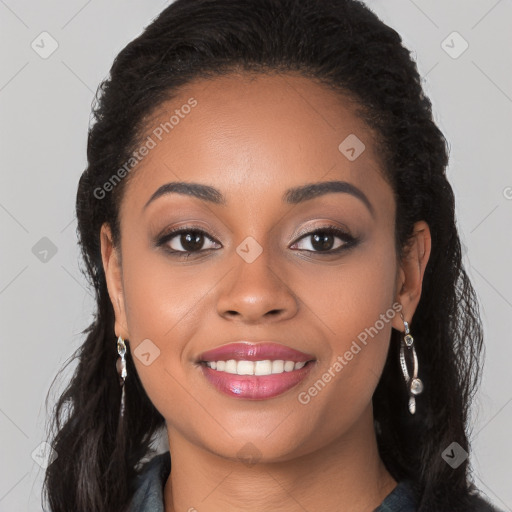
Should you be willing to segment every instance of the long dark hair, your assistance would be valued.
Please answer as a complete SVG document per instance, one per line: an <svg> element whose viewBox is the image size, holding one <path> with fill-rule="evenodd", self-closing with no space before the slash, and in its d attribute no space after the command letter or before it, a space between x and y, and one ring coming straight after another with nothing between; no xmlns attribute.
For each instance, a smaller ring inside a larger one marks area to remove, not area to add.
<svg viewBox="0 0 512 512"><path fill-rule="evenodd" d="M410 327L416 342L425 391L419 398L416 416L407 414L407 395L398 364L399 332L393 329L388 359L374 396L375 423L381 458L396 480L410 479L420 497L419 511L472 511L468 460L453 470L441 457L442 451L454 441L468 452L467 413L477 383L482 345L482 330L475 294L461 262L461 248L455 221L454 196L445 174L448 158L446 141L433 121L430 100L424 95L416 65L397 34L360 2L352 0L177 0L163 11L136 39L126 46L115 59L108 78L99 86L87 148L88 165L80 179L76 203L79 239L87 276L95 292L97 307L94 321L84 332L87 338L75 355L78 364L69 385L56 404L52 425L55 435L51 443L59 457L47 468L44 491L52 512L120 512L128 505L142 460L154 451L151 443L165 422L144 391L128 349L125 421L119 422L120 387L116 370L114 313L107 291L100 251L100 226L106 222L112 227L114 244L119 243L119 206L128 176L105 194L103 186L127 161L144 136L144 123L164 100L168 100L192 80L243 71L260 73L293 72L323 83L358 102L359 114L378 136L385 174L396 197L396 248L402 256L416 221L427 221L432 234L432 250L424 277L422 295Z"/></svg>

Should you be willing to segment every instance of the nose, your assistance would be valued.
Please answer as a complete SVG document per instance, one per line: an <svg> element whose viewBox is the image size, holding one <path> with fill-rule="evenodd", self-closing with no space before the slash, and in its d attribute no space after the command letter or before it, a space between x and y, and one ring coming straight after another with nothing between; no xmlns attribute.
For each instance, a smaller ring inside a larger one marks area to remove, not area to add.
<svg viewBox="0 0 512 512"><path fill-rule="evenodd" d="M218 314L227 319L237 319L248 324L255 324L281 321L291 318L298 312L298 300L286 280L285 274L278 269L272 267L264 251L255 261L248 263L241 258L235 263L235 267L229 274L219 294L217 305Z"/></svg>

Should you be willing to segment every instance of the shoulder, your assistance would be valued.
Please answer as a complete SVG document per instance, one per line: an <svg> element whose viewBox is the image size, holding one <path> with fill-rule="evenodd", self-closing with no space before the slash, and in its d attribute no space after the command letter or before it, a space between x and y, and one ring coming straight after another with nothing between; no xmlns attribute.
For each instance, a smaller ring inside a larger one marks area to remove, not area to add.
<svg viewBox="0 0 512 512"><path fill-rule="evenodd" d="M163 490L167 479L170 473L171 465L170 452L168 451L155 456L148 461L141 467L140 472L134 483L132 500L130 505L129 512L164 512Z"/></svg>
<svg viewBox="0 0 512 512"><path fill-rule="evenodd" d="M409 481L405 480L398 483L394 490L386 497L382 503L374 512L416 512L417 499L413 491L412 486Z"/></svg>
<svg viewBox="0 0 512 512"><path fill-rule="evenodd" d="M413 490L413 484L409 481L405 480L398 483L394 490L389 494L378 508L373 512L417 512L419 500ZM503 512L496 508L487 501L479 493L475 492L469 499L467 505L472 512Z"/></svg>

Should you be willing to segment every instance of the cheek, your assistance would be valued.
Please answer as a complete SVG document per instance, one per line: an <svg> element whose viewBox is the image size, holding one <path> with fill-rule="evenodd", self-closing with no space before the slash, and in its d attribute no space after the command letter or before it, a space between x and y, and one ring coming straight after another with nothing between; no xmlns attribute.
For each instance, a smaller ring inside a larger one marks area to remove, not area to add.
<svg viewBox="0 0 512 512"><path fill-rule="evenodd" d="M126 317L131 353L140 378L153 403L160 410L164 399L175 387L178 395L180 390L177 382L183 382L186 362L184 358L184 352L188 342L196 330L204 327L201 320L205 317L205 298L211 288L211 281L205 279L204 273L199 279L197 269L185 265L179 269L160 254L150 252L146 249L127 242L124 249L123 270Z"/></svg>
<svg viewBox="0 0 512 512"><path fill-rule="evenodd" d="M310 317L319 319L328 337L332 340L331 348L344 352L346 344L357 338L360 333L371 327L392 307L395 294L397 264L393 242L383 237L381 239L369 240L346 257L338 265L311 265L307 271L298 271L294 277L294 290L297 290L310 312L315 313ZM386 322L384 327L378 322L379 330L390 332L391 322ZM393 309L388 316L395 313Z"/></svg>
<svg viewBox="0 0 512 512"><path fill-rule="evenodd" d="M325 332L329 340L329 352L321 363L322 380L329 383L322 390L322 398L317 402L330 403L343 403L343 408L333 412L338 421L345 421L348 410L353 412L349 416L357 416L370 401L381 374L387 355L393 319L398 313L396 303L394 308L396 273L396 258L393 243L383 239L369 245L347 260L346 264L331 272L329 279L322 279L323 286L310 287L310 300L320 306L317 311L327 327Z"/></svg>
<svg viewBox="0 0 512 512"><path fill-rule="evenodd" d="M211 282L205 279L204 272L199 273L197 266L180 263L178 259L167 257L163 251L151 248L140 236L127 239L123 249L123 279L127 324L131 338L137 343L146 338L154 339L156 344L172 337L175 341L172 345L176 350L180 349L178 338L175 334L182 326L190 322L201 308L201 303L211 287Z"/></svg>
<svg viewBox="0 0 512 512"><path fill-rule="evenodd" d="M392 238L383 237L369 239L337 265L311 267L308 272L295 276L296 288L302 291L304 301L308 307L308 314L321 327L326 339L330 341L321 361L323 367L328 368L340 356L348 355L345 374L355 381L372 372L378 375L386 357L393 318L398 312L392 308L394 301L397 266L395 250Z"/></svg>

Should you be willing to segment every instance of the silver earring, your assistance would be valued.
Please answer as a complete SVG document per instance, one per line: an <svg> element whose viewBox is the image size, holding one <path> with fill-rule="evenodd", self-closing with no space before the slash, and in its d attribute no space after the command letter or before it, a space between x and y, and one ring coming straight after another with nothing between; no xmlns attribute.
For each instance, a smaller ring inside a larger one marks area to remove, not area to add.
<svg viewBox="0 0 512 512"><path fill-rule="evenodd" d="M125 356L126 352L126 346L124 340L119 335L117 342L117 351L119 356L116 362L116 368L119 376L119 380L120 386L122 390L121 399L120 416L123 417L125 408L125 386L124 386L127 373Z"/></svg>
<svg viewBox="0 0 512 512"><path fill-rule="evenodd" d="M423 382L418 377L418 360L414 345L414 340L410 332L408 322L404 320L403 314L401 312L400 314L404 324L405 330L404 336L401 340L400 351L400 363L403 375L406 383L409 396L409 401L408 406L410 414L415 414L416 410L416 402L415 397L420 394L421 394L424 388ZM409 373L406 359L412 360L412 377Z"/></svg>

